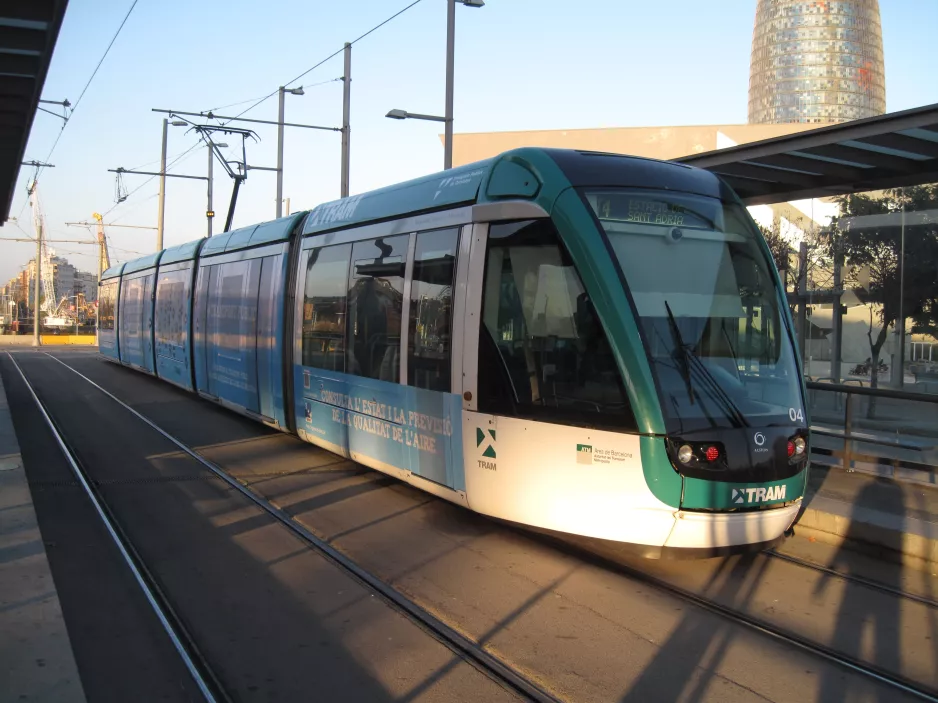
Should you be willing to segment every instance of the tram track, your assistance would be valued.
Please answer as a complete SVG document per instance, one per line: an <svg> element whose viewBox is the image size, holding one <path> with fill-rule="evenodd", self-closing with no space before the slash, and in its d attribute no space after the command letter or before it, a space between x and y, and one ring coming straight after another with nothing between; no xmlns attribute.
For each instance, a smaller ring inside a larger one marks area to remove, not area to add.
<svg viewBox="0 0 938 703"><path fill-rule="evenodd" d="M648 585L710 613L804 652L814 655L843 668L930 703L938 703L938 690L926 687L918 682L868 662L779 627L762 619L698 594L688 589L620 562L603 557L596 557L600 561L607 564L613 569L637 581Z"/></svg>
<svg viewBox="0 0 938 703"><path fill-rule="evenodd" d="M772 550L767 550L763 553L772 558L776 558L801 567L836 577L848 582L857 584L875 591L916 602L928 607L938 609L938 600L933 599L889 586L878 581L853 574L848 574L828 566L809 560Z"/></svg>
<svg viewBox="0 0 938 703"><path fill-rule="evenodd" d="M47 355L96 388L179 448L299 537L310 546L375 592L455 652L520 696L532 700L559 700L538 685L466 636L440 620L394 588L361 567L331 544L312 532L294 518L185 444L79 371L51 354ZM590 555L638 582L646 584L700 609L782 643L922 700L938 702L938 692L910 679L777 626L635 568L618 562ZM936 603L870 581L870 587L883 586L877 590L899 597L909 597L932 607ZM800 560L772 552L766 553L798 564ZM830 569L835 576L850 577ZM821 567L805 561L812 568ZM858 577L851 580L867 581ZM582 549L573 550L582 555Z"/></svg>
<svg viewBox="0 0 938 703"><path fill-rule="evenodd" d="M47 352L47 356L77 375L174 445L210 472L210 477L224 482L326 559L366 588L376 593L388 604L478 670L520 698L541 703L559 703L559 699L474 641L438 618L396 589L362 567L342 552L294 519L282 509L259 495L230 475L226 471L191 448L85 375ZM53 421L20 367L13 361L33 398L52 429ZM70 463L78 466L75 457L57 430L53 429L60 446ZM83 475L81 482L92 490L93 482ZM210 697L212 691L206 688L206 701L228 700ZM208 670L208 663L196 658L200 665ZM181 630L183 634L182 641L192 640ZM194 641L190 646L195 650Z"/></svg>
<svg viewBox="0 0 938 703"><path fill-rule="evenodd" d="M153 612L205 701L209 703L220 703L230 701L213 669L199 649L189 630L175 612L167 597L112 513L97 488L95 482L91 479L14 357L8 353L9 358L20 376L71 469L75 478L90 502L145 597Z"/></svg>

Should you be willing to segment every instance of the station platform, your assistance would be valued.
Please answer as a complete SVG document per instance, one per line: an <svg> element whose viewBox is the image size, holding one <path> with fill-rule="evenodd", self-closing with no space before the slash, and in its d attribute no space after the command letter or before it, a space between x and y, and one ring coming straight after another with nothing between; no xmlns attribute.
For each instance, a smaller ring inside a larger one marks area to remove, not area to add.
<svg viewBox="0 0 938 703"><path fill-rule="evenodd" d="M56 587L53 581L44 541L40 531L3 384L0 377L0 634L0 679L5 700L79 703L85 699Z"/></svg>
<svg viewBox="0 0 938 703"><path fill-rule="evenodd" d="M804 508L795 529L796 534L837 546L843 546L882 559L934 573L938 568L938 489L913 482L899 481L858 472L846 472L842 469L812 464Z"/></svg>

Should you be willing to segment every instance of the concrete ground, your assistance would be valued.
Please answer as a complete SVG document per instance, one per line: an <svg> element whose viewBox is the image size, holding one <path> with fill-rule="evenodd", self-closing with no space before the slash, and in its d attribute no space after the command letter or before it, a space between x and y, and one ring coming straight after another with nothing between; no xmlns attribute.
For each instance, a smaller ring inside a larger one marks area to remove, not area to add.
<svg viewBox="0 0 938 703"><path fill-rule="evenodd" d="M102 496L233 700L427 701L509 700L510 694L303 543L187 456L172 456L176 447L114 404L103 402L98 392L44 356L27 351L16 356L66 438L101 490ZM57 537L50 561L82 682L88 701L200 700L189 677L123 566L112 559L112 550L77 486L55 455L57 450L8 357L0 363L41 527Z"/></svg>
<svg viewBox="0 0 938 703"><path fill-rule="evenodd" d="M85 700L62 610L46 551L52 534L40 531L3 384L0 378L0 676L2 697L8 700L77 703Z"/></svg>
<svg viewBox="0 0 938 703"><path fill-rule="evenodd" d="M902 695L836 666L700 610L579 553L558 549L537 537L505 527L285 435L279 434L152 378L103 362L88 352L53 352L288 512L370 570L567 701L652 700L895 701ZM440 658L412 637L381 648L389 617L376 611L355 612L355 623L337 627L335 616L355 608L329 592L337 588L304 549L292 546L256 512L236 505L215 481L200 479L184 455L134 427L140 423L54 360L25 351L15 356L54 402L65 431L95 471L149 557L165 571L167 588L193 618L225 676L242 683L246 668L258 697L284 698L291 676L313 686L306 673L315 671L335 695L362 676L370 700L448 696L489 701L487 692L460 672L461 662ZM690 562L622 561L645 572L936 689L938 629L935 612L926 606L763 555ZM936 581L929 572L856 554L848 540L835 545L803 538L800 531L782 549L854 574L870 574L887 583L934 598ZM918 520L929 509L890 488L858 486L852 493L829 474L819 480L806 511L817 510L821 499L852 501L873 511L892 506ZM295 648L316 639L329 642L298 658ZM9 384L9 361L0 364Z"/></svg>

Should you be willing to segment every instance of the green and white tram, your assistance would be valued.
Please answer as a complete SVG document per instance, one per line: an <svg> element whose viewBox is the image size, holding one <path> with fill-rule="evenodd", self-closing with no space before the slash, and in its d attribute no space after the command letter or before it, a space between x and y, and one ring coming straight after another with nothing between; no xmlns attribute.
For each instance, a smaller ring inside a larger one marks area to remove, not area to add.
<svg viewBox="0 0 938 703"><path fill-rule="evenodd" d="M663 549L711 551L774 542L794 523L805 487L808 432L804 412L804 391L784 292L764 241L735 194L712 173L677 164L606 154L523 148L483 162L315 208L303 224L297 294L295 391L299 436L484 514L545 530L644 546L648 554Z"/></svg>

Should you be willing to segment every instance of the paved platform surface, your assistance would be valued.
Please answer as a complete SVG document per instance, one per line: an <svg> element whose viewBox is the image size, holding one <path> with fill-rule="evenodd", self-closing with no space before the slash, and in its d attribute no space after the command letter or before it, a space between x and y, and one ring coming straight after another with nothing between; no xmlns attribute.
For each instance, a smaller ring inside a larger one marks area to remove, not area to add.
<svg viewBox="0 0 938 703"><path fill-rule="evenodd" d="M911 567L938 572L938 489L915 483L899 481L813 464L804 509L795 531L835 545L842 544L881 558L899 562Z"/></svg>
<svg viewBox="0 0 938 703"><path fill-rule="evenodd" d="M57 592L39 527L3 384L0 377L0 699L14 701L38 701L78 703L85 699Z"/></svg>

